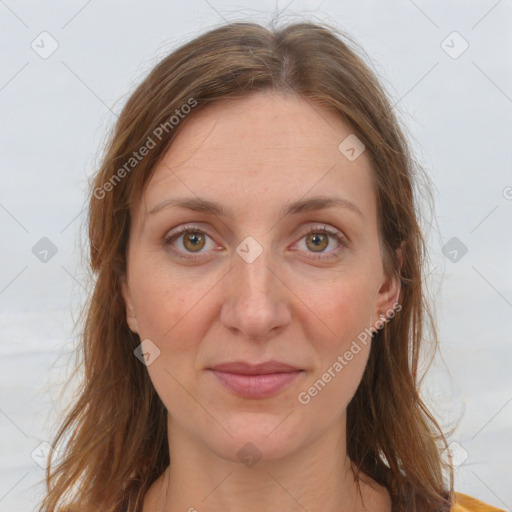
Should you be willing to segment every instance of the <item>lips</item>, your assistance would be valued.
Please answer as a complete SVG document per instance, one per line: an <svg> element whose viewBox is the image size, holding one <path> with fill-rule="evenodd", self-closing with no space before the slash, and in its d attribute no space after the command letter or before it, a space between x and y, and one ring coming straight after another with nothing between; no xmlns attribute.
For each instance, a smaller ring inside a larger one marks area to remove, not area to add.
<svg viewBox="0 0 512 512"><path fill-rule="evenodd" d="M286 373L300 370L300 368L277 361L270 361L258 364L252 364L241 361L229 362L216 365L210 368L213 370L223 372L234 373L244 375L261 375L275 373Z"/></svg>
<svg viewBox="0 0 512 512"><path fill-rule="evenodd" d="M229 362L216 365L209 369L212 373L225 388L238 395L245 398L264 398L272 396L284 389L305 372L299 368L285 363L275 361L271 361L255 365L249 363L238 361L240 362Z"/></svg>

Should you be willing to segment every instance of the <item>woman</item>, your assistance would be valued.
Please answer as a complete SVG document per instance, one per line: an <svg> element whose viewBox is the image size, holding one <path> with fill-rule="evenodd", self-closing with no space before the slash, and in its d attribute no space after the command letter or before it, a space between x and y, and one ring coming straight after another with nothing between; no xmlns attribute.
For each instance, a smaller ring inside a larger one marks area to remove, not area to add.
<svg viewBox="0 0 512 512"><path fill-rule="evenodd" d="M418 393L417 361L426 327L436 330L421 286L425 246L418 223L416 199L419 172L383 89L346 38L329 27L306 23L270 30L248 22L218 27L188 43L161 61L128 99L109 142L103 163L92 184L89 215L91 265L97 279L86 312L83 340L85 380L79 397L57 434L55 445L72 432L61 462L47 473L48 492L40 511L81 510L162 512L187 511L335 510L344 512L498 510L453 490L452 466L440 457L448 443Z"/></svg>

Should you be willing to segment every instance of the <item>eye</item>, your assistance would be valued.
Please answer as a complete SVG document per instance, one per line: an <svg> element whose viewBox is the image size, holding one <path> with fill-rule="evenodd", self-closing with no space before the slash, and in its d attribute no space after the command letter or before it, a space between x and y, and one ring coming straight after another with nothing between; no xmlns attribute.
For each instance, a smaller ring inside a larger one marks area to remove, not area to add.
<svg viewBox="0 0 512 512"><path fill-rule="evenodd" d="M300 243L295 244L303 247L305 252L310 252L312 259L325 259L337 256L340 251L348 245L346 238L341 232L328 227L324 224L310 227L300 240L300 242L305 241L304 245ZM164 237L164 245L172 248L172 250L185 258L194 258L198 255L208 251L207 242L209 239L213 245L210 250L214 249L215 245L210 236L197 226L191 225L185 225L177 228ZM333 249L328 251L326 250L331 244L332 239L339 245ZM174 245L178 243L181 247L176 248Z"/></svg>
<svg viewBox="0 0 512 512"><path fill-rule="evenodd" d="M195 254L199 254L206 251L201 250L207 246L207 239L212 239L202 230L196 226L187 225L179 227L164 237L164 242L166 246L171 246L177 253L184 252L191 255ZM176 249L173 247L179 238L183 239L179 242L180 248Z"/></svg>
<svg viewBox="0 0 512 512"><path fill-rule="evenodd" d="M305 250L314 254L313 258L317 259L336 256L347 244L346 239L342 233L336 230L329 228L325 225L308 227L306 234L300 239L306 241L303 245L306 249ZM338 246L332 250L326 251L326 248L330 246L330 239L334 239Z"/></svg>

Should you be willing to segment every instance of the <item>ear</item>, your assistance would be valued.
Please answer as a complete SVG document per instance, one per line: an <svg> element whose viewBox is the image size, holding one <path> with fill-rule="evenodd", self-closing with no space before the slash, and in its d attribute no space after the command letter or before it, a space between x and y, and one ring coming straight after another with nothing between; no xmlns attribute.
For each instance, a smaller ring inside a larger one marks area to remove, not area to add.
<svg viewBox="0 0 512 512"><path fill-rule="evenodd" d="M121 279L121 291L124 301L126 308L126 317L127 323L131 331L137 334L139 333L138 328L138 324L135 313L132 300L131 295L130 289L125 274Z"/></svg>
<svg viewBox="0 0 512 512"><path fill-rule="evenodd" d="M392 276L386 277L379 290L377 297L375 314L373 324L387 321L387 319L396 308L399 299L401 288L400 278L393 275ZM404 241L396 251L396 257L399 263L399 275L401 270L403 259Z"/></svg>

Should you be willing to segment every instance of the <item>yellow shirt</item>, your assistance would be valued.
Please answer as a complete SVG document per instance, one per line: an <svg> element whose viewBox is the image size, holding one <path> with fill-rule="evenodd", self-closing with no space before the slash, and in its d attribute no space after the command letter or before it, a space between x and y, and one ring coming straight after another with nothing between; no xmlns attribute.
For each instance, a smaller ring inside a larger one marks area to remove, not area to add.
<svg viewBox="0 0 512 512"><path fill-rule="evenodd" d="M451 512L505 512L505 510L503 509L496 508L474 498L470 496L456 492L455 495L455 499L452 507Z"/></svg>

